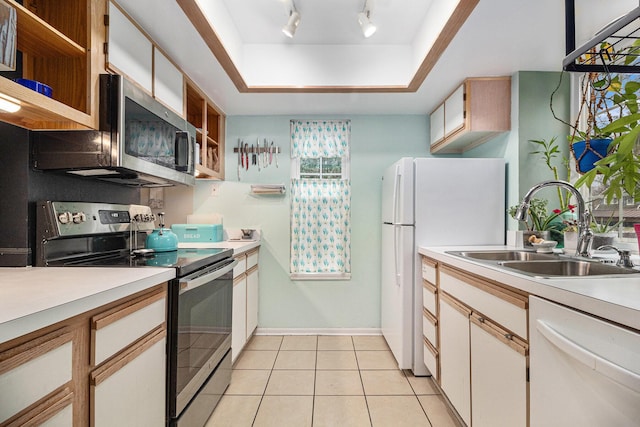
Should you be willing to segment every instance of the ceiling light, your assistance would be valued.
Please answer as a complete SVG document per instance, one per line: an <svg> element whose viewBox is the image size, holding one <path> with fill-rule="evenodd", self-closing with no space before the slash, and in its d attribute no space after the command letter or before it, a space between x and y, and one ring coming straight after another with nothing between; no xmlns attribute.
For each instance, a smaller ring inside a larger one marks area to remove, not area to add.
<svg viewBox="0 0 640 427"><path fill-rule="evenodd" d="M282 28L283 33L290 38L294 38L293 37L299 24L301 19L299 14L294 5L293 2L290 2L289 17L287 24Z"/></svg>
<svg viewBox="0 0 640 427"><path fill-rule="evenodd" d="M21 106L20 107L20 102L16 99L4 94L0 93L0 111L11 113L14 113L20 110Z"/></svg>
<svg viewBox="0 0 640 427"><path fill-rule="evenodd" d="M377 29L375 25L371 22L370 18L372 7L370 0L366 0L365 3L364 8L362 12L358 13L357 18L363 34L366 39L371 36L375 33Z"/></svg>

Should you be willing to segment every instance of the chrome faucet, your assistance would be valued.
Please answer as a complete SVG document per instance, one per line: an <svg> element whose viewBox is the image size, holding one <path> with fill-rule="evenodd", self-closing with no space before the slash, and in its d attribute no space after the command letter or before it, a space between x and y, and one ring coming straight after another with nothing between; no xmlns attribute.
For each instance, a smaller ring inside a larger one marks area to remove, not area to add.
<svg viewBox="0 0 640 427"><path fill-rule="evenodd" d="M578 190L568 182L559 180L550 180L544 181L532 187L526 194L517 209L514 218L519 221L526 221L530 202L534 194L541 189L546 187L555 186L562 187L570 191L576 198L578 210L578 238L575 256L589 257L589 248L593 234L589 227L590 219L590 215L586 209L584 199Z"/></svg>
<svg viewBox="0 0 640 427"><path fill-rule="evenodd" d="M618 253L619 257L618 261L616 263L617 266L629 268L633 268L634 265L630 258L630 251L626 250L622 250L612 245L604 245L597 248L597 250L604 250L609 249L614 250Z"/></svg>

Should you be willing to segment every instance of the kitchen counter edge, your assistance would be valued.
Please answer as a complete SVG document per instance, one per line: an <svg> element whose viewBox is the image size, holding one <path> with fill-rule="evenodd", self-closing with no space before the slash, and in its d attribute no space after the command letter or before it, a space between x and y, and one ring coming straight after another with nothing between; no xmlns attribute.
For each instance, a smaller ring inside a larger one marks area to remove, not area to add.
<svg viewBox="0 0 640 427"><path fill-rule="evenodd" d="M526 292L635 329L640 331L640 277L584 277L549 279L536 278L513 272L508 271L487 263L459 257L445 252L450 251L475 250L518 249L513 247L501 246L458 246L454 247L418 247L418 253L444 263L497 282L503 283Z"/></svg>
<svg viewBox="0 0 640 427"><path fill-rule="evenodd" d="M50 325L147 289L175 278L175 268L140 268L136 269L97 267L20 267L16 268L0 268L0 344Z"/></svg>

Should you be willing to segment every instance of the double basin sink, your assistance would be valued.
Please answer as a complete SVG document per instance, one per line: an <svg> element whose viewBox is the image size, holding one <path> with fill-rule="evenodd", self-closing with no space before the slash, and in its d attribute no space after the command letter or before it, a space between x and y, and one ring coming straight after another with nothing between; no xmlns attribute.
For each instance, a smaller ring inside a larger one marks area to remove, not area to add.
<svg viewBox="0 0 640 427"><path fill-rule="evenodd" d="M446 253L464 258L490 263L500 268L539 278L560 278L594 276L615 276L633 274L640 274L640 271L610 264L604 264L595 260L553 254L541 253L524 250L483 250L481 251L447 251Z"/></svg>

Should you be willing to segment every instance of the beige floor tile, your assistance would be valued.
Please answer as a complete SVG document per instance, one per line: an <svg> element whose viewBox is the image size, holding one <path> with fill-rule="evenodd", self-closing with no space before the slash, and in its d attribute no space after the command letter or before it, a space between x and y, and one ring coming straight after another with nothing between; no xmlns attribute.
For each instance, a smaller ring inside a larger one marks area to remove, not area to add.
<svg viewBox="0 0 640 427"><path fill-rule="evenodd" d="M253 422L262 398L261 396L234 396L224 395L204 427L251 427Z"/></svg>
<svg viewBox="0 0 640 427"><path fill-rule="evenodd" d="M292 396L297 395L301 396L314 394L315 370L274 370L271 374L266 388L265 395L288 395Z"/></svg>
<svg viewBox="0 0 640 427"><path fill-rule="evenodd" d="M244 347L249 350L279 350L282 342L283 336L253 336L250 342Z"/></svg>
<svg viewBox="0 0 640 427"><path fill-rule="evenodd" d="M426 395L422 396L417 396L433 427L459 427L460 425L457 420L452 414L450 409L444 401L442 395Z"/></svg>
<svg viewBox="0 0 640 427"><path fill-rule="evenodd" d="M367 396L367 401L373 427L407 427L430 426L429 421L416 397L417 396Z"/></svg>
<svg viewBox="0 0 640 427"><path fill-rule="evenodd" d="M370 427L371 425L369 418L369 414L364 396L316 396L314 402L313 427L335 427L339 426L360 427Z"/></svg>
<svg viewBox="0 0 640 427"><path fill-rule="evenodd" d="M390 350L383 336L353 336L353 342L356 350Z"/></svg>
<svg viewBox="0 0 640 427"><path fill-rule="evenodd" d="M278 352L276 351L267 351L243 350L234 364L234 369L263 369L265 370L272 369Z"/></svg>
<svg viewBox="0 0 640 427"><path fill-rule="evenodd" d="M356 355L358 365L360 370L383 369L387 369L389 370L398 369L398 365L391 351L381 351L379 350L369 351L357 350Z"/></svg>
<svg viewBox="0 0 640 427"><path fill-rule="evenodd" d="M416 395L429 395L440 394L438 388L434 385L434 381L432 377L417 377L413 375L411 371L405 371L405 374Z"/></svg>
<svg viewBox="0 0 640 427"><path fill-rule="evenodd" d="M318 336L318 350L354 350L352 336Z"/></svg>
<svg viewBox="0 0 640 427"><path fill-rule="evenodd" d="M232 372L232 376L230 384L225 393L227 395L263 395L271 372L271 370L250 370L234 369Z"/></svg>
<svg viewBox="0 0 640 427"><path fill-rule="evenodd" d="M312 425L313 396L264 396L259 408L253 427L308 427Z"/></svg>
<svg viewBox="0 0 640 427"><path fill-rule="evenodd" d="M338 350L329 350L325 351L319 350L317 353L316 369L321 370L358 370L358 365L356 359L355 352L352 350L348 351Z"/></svg>
<svg viewBox="0 0 640 427"><path fill-rule="evenodd" d="M281 351L279 352L274 365L274 369L315 369L316 365L316 351L298 350L292 350L290 351Z"/></svg>
<svg viewBox="0 0 640 427"><path fill-rule="evenodd" d="M316 376L315 395L363 395L363 388L359 372L355 370L348 371L344 370L324 370L320 371L316 371Z"/></svg>
<svg viewBox="0 0 640 427"><path fill-rule="evenodd" d="M280 350L316 350L318 337L316 336L284 336Z"/></svg>
<svg viewBox="0 0 640 427"><path fill-rule="evenodd" d="M398 370L366 370L360 372L366 395L414 395L413 391L408 381L402 372Z"/></svg>

